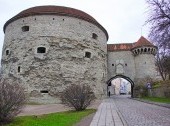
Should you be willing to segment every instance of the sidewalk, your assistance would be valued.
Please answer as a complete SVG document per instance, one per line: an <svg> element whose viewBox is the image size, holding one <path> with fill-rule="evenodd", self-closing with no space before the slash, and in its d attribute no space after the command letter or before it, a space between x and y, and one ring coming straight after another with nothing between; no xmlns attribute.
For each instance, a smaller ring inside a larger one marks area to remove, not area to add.
<svg viewBox="0 0 170 126"><path fill-rule="evenodd" d="M143 102L150 104L151 104L163 107L170 108L170 104L166 103L162 103L154 102L142 99L138 98L133 98L133 100L135 100Z"/></svg>
<svg viewBox="0 0 170 126"><path fill-rule="evenodd" d="M103 101L98 108L98 109L94 117L93 118L92 122L91 122L90 126L127 126L127 125L117 108L115 104L113 99L109 98L108 99L104 99Z"/></svg>

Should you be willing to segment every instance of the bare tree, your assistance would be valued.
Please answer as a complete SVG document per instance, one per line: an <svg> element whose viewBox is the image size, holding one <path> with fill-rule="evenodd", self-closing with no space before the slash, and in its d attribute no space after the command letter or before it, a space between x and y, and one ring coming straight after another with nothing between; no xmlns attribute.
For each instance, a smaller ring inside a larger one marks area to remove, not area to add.
<svg viewBox="0 0 170 126"><path fill-rule="evenodd" d="M149 37L158 47L158 53L156 57L156 64L158 67L158 69L163 80L165 80L167 76L167 68L164 61L166 61L167 58L166 57L170 55L170 1L168 0L146 0L147 4L148 3L150 11L148 21L147 19L147 23L151 24L151 30L149 36Z"/></svg>
<svg viewBox="0 0 170 126"><path fill-rule="evenodd" d="M24 92L24 89L18 84L14 83L10 84L7 80L0 79L0 125L4 125L4 124L9 122L13 120L12 119L20 113L23 106L26 100Z"/></svg>
<svg viewBox="0 0 170 126"><path fill-rule="evenodd" d="M85 85L74 85L76 84L72 85L66 88L61 94L61 99L62 103L66 105L66 106L73 107L74 107L76 111L80 111L86 109L86 107L90 105L90 104L95 98L95 96L91 88L89 87L91 86Z"/></svg>

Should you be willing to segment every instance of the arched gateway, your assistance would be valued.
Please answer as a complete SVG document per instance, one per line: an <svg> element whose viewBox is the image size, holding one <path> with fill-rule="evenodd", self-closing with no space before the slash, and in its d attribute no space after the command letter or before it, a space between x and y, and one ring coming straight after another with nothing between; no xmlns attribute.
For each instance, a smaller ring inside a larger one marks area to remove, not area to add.
<svg viewBox="0 0 170 126"><path fill-rule="evenodd" d="M111 86L111 81L117 78L122 78L128 81L129 83L130 81L131 87L131 96L133 99L133 93L134 83L129 77L122 75L117 75L115 76L110 78L107 82L107 96L108 94L108 86Z"/></svg>
<svg viewBox="0 0 170 126"><path fill-rule="evenodd" d="M131 83L131 95L133 98L133 87L140 81L147 77L154 79L158 78L155 63L155 57L154 57L157 51L157 47L155 46L145 38L142 35L139 40L137 42L133 43L110 44L107 45L107 66L108 70L107 79L107 88L108 90L108 85L110 85L112 80L116 78L123 78Z"/></svg>

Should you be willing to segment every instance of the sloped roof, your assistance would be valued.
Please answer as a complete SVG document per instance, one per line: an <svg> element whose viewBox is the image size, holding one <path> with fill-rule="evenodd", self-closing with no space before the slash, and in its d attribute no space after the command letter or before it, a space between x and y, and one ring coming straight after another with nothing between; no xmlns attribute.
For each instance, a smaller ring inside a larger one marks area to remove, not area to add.
<svg viewBox="0 0 170 126"><path fill-rule="evenodd" d="M124 43L122 44L107 44L107 50L110 51L126 51L131 50L132 46L133 48L133 43Z"/></svg>
<svg viewBox="0 0 170 126"><path fill-rule="evenodd" d="M108 44L107 46L107 50L111 52L112 51L130 51L132 49L141 47L146 46L157 47L155 46L145 38L142 36L141 36L139 40L136 42L132 43L128 43L114 44Z"/></svg>
<svg viewBox="0 0 170 126"><path fill-rule="evenodd" d="M107 32L93 17L86 13L77 9L72 8L68 7L58 6L35 6L37 7L33 7L25 10L21 12L7 21L4 26L4 32L5 34L5 30L7 26L7 25L16 20L21 18L30 16L39 15L53 15L68 16L78 18L89 22L94 24L100 28L106 35L106 36L108 40L108 34Z"/></svg>
<svg viewBox="0 0 170 126"><path fill-rule="evenodd" d="M142 36L141 36L139 40L134 44L133 48L145 46L155 46L145 38Z"/></svg>

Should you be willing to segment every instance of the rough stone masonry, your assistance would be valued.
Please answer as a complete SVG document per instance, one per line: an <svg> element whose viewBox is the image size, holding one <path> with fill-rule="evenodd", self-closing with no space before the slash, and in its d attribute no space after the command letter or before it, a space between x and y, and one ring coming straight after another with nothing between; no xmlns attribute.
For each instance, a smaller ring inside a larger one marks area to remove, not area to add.
<svg viewBox="0 0 170 126"><path fill-rule="evenodd" d="M2 56L1 62L2 68L2 77L13 79L10 81L16 81L23 85L30 98L30 101L42 103L56 103L60 101L55 97L61 93L67 86L74 84L85 84L90 85L97 97L100 98L106 94L107 90L107 86L106 81L117 74L122 74L129 77L134 81L135 78L144 78L146 72L139 73L140 70L151 70L148 74L155 78L154 54L155 54L157 48L150 43L142 42L137 42L137 46L132 46L135 44L132 44L131 48L127 48L126 50L116 50L108 47L116 46L114 45L107 45L108 35L107 31L92 17L86 13L76 9L58 6L39 6L37 7L30 8L21 12L7 21L4 26L4 31L5 35ZM147 59L150 62L146 63L142 61ZM148 47L146 51L144 51L144 47ZM125 44L124 49L127 45Z"/></svg>

